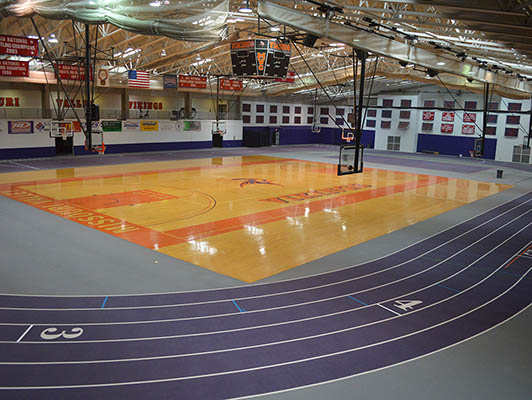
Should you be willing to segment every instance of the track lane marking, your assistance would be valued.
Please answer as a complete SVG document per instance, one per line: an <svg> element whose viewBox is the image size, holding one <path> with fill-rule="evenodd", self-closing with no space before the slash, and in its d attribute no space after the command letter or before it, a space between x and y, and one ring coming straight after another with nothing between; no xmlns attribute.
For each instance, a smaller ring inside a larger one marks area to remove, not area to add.
<svg viewBox="0 0 532 400"><path fill-rule="evenodd" d="M401 314L379 303L376 304L376 305L396 315L401 316L404 314Z"/></svg>
<svg viewBox="0 0 532 400"><path fill-rule="evenodd" d="M32 328L35 325L30 325L22 334L17 340L16 342L19 343L27 334Z"/></svg>

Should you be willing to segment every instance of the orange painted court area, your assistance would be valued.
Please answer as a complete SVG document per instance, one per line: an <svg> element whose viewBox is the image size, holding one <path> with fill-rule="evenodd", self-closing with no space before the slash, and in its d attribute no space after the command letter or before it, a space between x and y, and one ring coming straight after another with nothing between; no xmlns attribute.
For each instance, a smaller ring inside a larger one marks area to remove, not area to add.
<svg viewBox="0 0 532 400"><path fill-rule="evenodd" d="M368 168L361 174L337 177L335 165L306 161L260 156L234 157L128 164L59 170L22 172L0 175L0 194L20 202L156 251L247 282L259 280L434 216L509 188L505 185Z"/></svg>

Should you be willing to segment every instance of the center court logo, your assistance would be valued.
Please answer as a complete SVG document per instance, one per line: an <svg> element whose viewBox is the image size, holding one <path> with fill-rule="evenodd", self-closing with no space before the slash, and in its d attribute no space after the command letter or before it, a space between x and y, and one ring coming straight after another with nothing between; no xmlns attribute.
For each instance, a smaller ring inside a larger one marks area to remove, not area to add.
<svg viewBox="0 0 532 400"><path fill-rule="evenodd" d="M234 178L233 181L243 181L240 183L240 187L243 187L248 185L257 184L267 184L271 185L282 186L282 185L274 183L271 181L267 179L247 178Z"/></svg>

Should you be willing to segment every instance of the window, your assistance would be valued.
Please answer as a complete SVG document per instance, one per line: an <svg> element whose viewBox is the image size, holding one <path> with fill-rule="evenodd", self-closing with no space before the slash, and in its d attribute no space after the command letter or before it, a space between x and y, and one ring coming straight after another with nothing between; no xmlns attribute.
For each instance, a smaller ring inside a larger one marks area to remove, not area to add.
<svg viewBox="0 0 532 400"><path fill-rule="evenodd" d="M468 110L476 110L477 108L477 102L475 101L465 101L464 106L465 109Z"/></svg>
<svg viewBox="0 0 532 400"><path fill-rule="evenodd" d="M327 117L321 117L320 120L320 124L324 125L328 124L328 122L329 118Z"/></svg>
<svg viewBox="0 0 532 400"><path fill-rule="evenodd" d="M282 119L282 123L285 124L289 124L290 122L290 116L283 116Z"/></svg>
<svg viewBox="0 0 532 400"><path fill-rule="evenodd" d="M400 111L400 119L410 119L411 112L409 111Z"/></svg>
<svg viewBox="0 0 532 400"><path fill-rule="evenodd" d="M525 146L514 146L513 151L512 163L513 162L517 162L524 163L528 164L530 161L530 155L531 149L529 148L525 148Z"/></svg>
<svg viewBox="0 0 532 400"><path fill-rule="evenodd" d="M381 117L384 118L391 118L392 116L392 110L382 110L381 113Z"/></svg>
<svg viewBox="0 0 532 400"><path fill-rule="evenodd" d="M485 131L486 135L496 135L496 127L494 126L488 126Z"/></svg>
<svg viewBox="0 0 532 400"><path fill-rule="evenodd" d="M505 131L505 136L508 137L517 137L518 135L518 128L506 128Z"/></svg>
<svg viewBox="0 0 532 400"><path fill-rule="evenodd" d="M401 107L407 108L411 107L412 101L413 100L402 99L401 102Z"/></svg>
<svg viewBox="0 0 532 400"><path fill-rule="evenodd" d="M377 110L373 109L369 109L371 110L368 110L368 117L376 117L377 115Z"/></svg>
<svg viewBox="0 0 532 400"><path fill-rule="evenodd" d="M261 124L264 123L264 116L262 115L256 115L255 120L255 121L257 124Z"/></svg>
<svg viewBox="0 0 532 400"><path fill-rule="evenodd" d="M433 129L433 123L422 123L422 131L432 131Z"/></svg>
<svg viewBox="0 0 532 400"><path fill-rule="evenodd" d="M339 117L337 117L336 120L336 125L342 126L344 125L344 121L343 118Z"/></svg>
<svg viewBox="0 0 532 400"><path fill-rule="evenodd" d="M242 112L250 112L251 110L251 104L244 103L243 105L242 103Z"/></svg>
<svg viewBox="0 0 532 400"><path fill-rule="evenodd" d="M243 123L249 124L251 119L250 115L243 115L242 117Z"/></svg>
<svg viewBox="0 0 532 400"><path fill-rule="evenodd" d="M313 116L307 116L307 124L313 124Z"/></svg>
<svg viewBox="0 0 532 400"><path fill-rule="evenodd" d="M400 145L401 137L397 136L388 136L387 146L387 150L394 151L399 151L400 149Z"/></svg>
<svg viewBox="0 0 532 400"><path fill-rule="evenodd" d="M302 109L301 106L295 106L294 109L294 113L297 114L301 114Z"/></svg>
<svg viewBox="0 0 532 400"><path fill-rule="evenodd" d="M509 103L508 106L508 110L513 111L521 111L522 105L521 103Z"/></svg>
<svg viewBox="0 0 532 400"><path fill-rule="evenodd" d="M390 129L391 127L391 121L381 121L381 128L384 129Z"/></svg>
<svg viewBox="0 0 532 400"><path fill-rule="evenodd" d="M386 107L393 107L393 99L383 99L383 106Z"/></svg>
<svg viewBox="0 0 532 400"><path fill-rule="evenodd" d="M270 105L270 113L277 113L277 105Z"/></svg>
<svg viewBox="0 0 532 400"><path fill-rule="evenodd" d="M488 105L488 110L498 110L499 108L499 103L497 102L489 102Z"/></svg>
<svg viewBox="0 0 532 400"><path fill-rule="evenodd" d="M434 108L435 106L435 101L433 100L425 100L424 103L424 107L427 108Z"/></svg>
<svg viewBox="0 0 532 400"><path fill-rule="evenodd" d="M294 123L297 124L301 124L301 117L299 116L295 116L294 119Z"/></svg>
<svg viewBox="0 0 532 400"><path fill-rule="evenodd" d="M338 108L337 107L336 112L337 117L338 115L343 116L345 111L343 108Z"/></svg>
<svg viewBox="0 0 532 400"><path fill-rule="evenodd" d="M518 116L508 115L506 119L506 123L509 124L515 125L520 123L520 116Z"/></svg>
<svg viewBox="0 0 532 400"><path fill-rule="evenodd" d="M262 104L257 104L256 107L256 112L259 113L263 113L264 111L264 105Z"/></svg>
<svg viewBox="0 0 532 400"><path fill-rule="evenodd" d="M282 108L283 112L283 114L289 114L290 112L290 106L286 105L285 104Z"/></svg>
<svg viewBox="0 0 532 400"><path fill-rule="evenodd" d="M409 126L409 122L407 121L400 121L398 125L398 128L401 129L407 129Z"/></svg>
<svg viewBox="0 0 532 400"><path fill-rule="evenodd" d="M488 115L487 118L487 123L494 123L496 124L498 120L498 115Z"/></svg>
<svg viewBox="0 0 532 400"><path fill-rule="evenodd" d="M444 108L454 109L455 103L454 101L444 101Z"/></svg>
<svg viewBox="0 0 532 400"><path fill-rule="evenodd" d="M366 125L367 127L371 127L372 128L376 127L376 120L367 120Z"/></svg>
<svg viewBox="0 0 532 400"><path fill-rule="evenodd" d="M329 114L329 110L328 107L324 107L320 108L320 114L323 115L327 115Z"/></svg>
<svg viewBox="0 0 532 400"><path fill-rule="evenodd" d="M308 107L307 110L307 114L313 114L314 112L314 107Z"/></svg>
<svg viewBox="0 0 532 400"><path fill-rule="evenodd" d="M277 122L277 116L270 115L269 118L269 123L272 124L276 124Z"/></svg>

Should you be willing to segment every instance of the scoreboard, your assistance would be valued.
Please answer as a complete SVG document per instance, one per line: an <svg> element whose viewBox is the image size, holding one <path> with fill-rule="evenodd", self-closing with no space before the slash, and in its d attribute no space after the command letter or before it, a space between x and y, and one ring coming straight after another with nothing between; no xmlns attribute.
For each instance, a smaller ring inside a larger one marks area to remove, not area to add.
<svg viewBox="0 0 532 400"><path fill-rule="evenodd" d="M270 78L286 78L291 52L289 44L281 43L277 40L259 39L250 39L231 43L231 55L233 75L247 77Z"/></svg>

